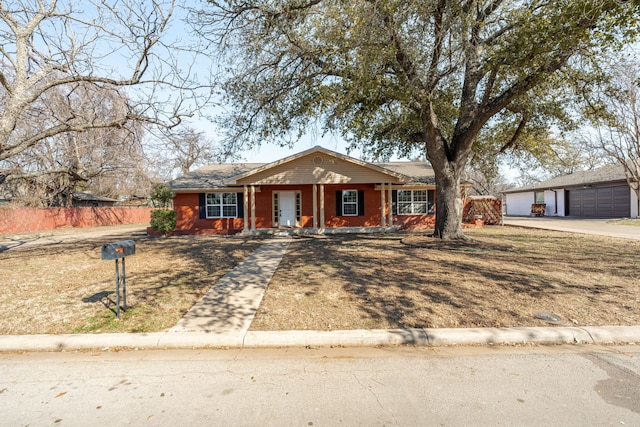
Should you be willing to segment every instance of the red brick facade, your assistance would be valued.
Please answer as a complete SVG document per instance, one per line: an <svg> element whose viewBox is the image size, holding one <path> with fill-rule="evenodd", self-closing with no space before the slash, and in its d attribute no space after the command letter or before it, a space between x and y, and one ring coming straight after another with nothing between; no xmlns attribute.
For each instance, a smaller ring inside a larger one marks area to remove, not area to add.
<svg viewBox="0 0 640 427"><path fill-rule="evenodd" d="M376 190L374 184L365 184L343 185L333 184L324 186L324 225L319 224L319 228L360 227L380 227L382 223L381 214L381 198L380 189ZM234 218L200 218L199 201L199 193L180 193L175 195L174 204L177 219L176 234L236 234L244 229L244 215ZM263 185L255 194L255 229L269 229L276 228L273 219L273 192L295 191L300 193L301 214L299 228L312 230L314 217L313 185ZM364 211L361 215L347 216L337 214L337 199L343 190L357 190L364 199ZM400 229L407 229L411 230L433 228L435 221L435 214L427 215L393 215L393 225ZM385 225L391 225L386 223L391 202L385 191ZM320 222L321 196L318 189L316 205L318 210L316 216ZM249 193L248 221L247 228L251 228L251 196ZM239 194L240 203L243 194Z"/></svg>

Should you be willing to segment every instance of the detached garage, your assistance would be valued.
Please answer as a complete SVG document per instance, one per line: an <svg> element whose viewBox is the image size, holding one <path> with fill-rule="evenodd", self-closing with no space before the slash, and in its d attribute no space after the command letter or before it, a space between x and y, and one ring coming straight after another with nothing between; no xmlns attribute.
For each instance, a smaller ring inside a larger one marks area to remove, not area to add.
<svg viewBox="0 0 640 427"><path fill-rule="evenodd" d="M532 212L532 205L544 206L544 216L566 216L590 218L605 218L638 217L639 209L637 196L627 183L623 168L618 165L608 165L597 169L579 172L545 181L529 186L509 190L505 192L506 214L514 216L529 216Z"/></svg>
<svg viewBox="0 0 640 427"><path fill-rule="evenodd" d="M594 217L629 217L631 210L631 194L629 186L625 185L621 186L601 187L588 188L568 189L565 192L567 200L565 211L565 216Z"/></svg>

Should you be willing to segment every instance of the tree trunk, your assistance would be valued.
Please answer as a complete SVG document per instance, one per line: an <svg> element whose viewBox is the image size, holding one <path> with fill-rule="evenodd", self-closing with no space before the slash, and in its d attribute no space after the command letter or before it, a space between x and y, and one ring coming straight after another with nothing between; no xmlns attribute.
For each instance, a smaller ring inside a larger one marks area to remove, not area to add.
<svg viewBox="0 0 640 427"><path fill-rule="evenodd" d="M461 181L462 168L458 168L451 162L447 162L446 167L438 167L434 165L436 184L436 221L435 225L434 236L444 240L463 239L467 239L462 230L462 218L464 201L462 199L460 183Z"/></svg>

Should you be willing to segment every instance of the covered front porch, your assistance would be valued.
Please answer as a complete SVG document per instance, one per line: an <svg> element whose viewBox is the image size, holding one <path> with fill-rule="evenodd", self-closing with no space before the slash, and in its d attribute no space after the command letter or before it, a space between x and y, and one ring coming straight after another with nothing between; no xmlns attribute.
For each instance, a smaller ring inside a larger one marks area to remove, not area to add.
<svg viewBox="0 0 640 427"><path fill-rule="evenodd" d="M314 184L301 185L244 185L242 194L243 198L243 234L319 234L393 231L392 193L395 186L390 183L345 185L341 184Z"/></svg>

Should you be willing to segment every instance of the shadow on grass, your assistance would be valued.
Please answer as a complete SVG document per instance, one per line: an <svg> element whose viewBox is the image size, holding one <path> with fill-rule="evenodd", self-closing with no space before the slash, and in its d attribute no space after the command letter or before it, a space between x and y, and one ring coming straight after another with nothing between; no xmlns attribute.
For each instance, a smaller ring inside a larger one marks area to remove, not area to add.
<svg viewBox="0 0 640 427"><path fill-rule="evenodd" d="M385 235L339 236L296 244L281 265L283 280L295 281L301 292L311 296L323 291L327 277L321 274L314 278L308 263L320 270L332 267L332 274L364 317L379 320L393 328L427 328L437 324L437 318L442 312L452 313L458 326L512 326L500 324L504 319L513 324L537 324L529 312L534 307L514 308L516 298L522 305L533 300L549 304L560 298L571 302L574 295L603 303L619 303L628 290L618 282L594 284L592 280L581 282L580 278L603 274L602 267L603 263L623 279L638 280L638 269L629 271L629 264L638 263L634 256L634 250L607 239L595 245L592 239L589 244L580 244L574 235L559 233L547 239L530 235L502 236L502 244L494 244L486 251L451 250L451 246L438 250L437 243L427 248L399 244L398 238ZM563 279L553 273L566 270L572 278ZM515 302L494 303L498 297ZM602 297L606 293L618 295L607 300Z"/></svg>

